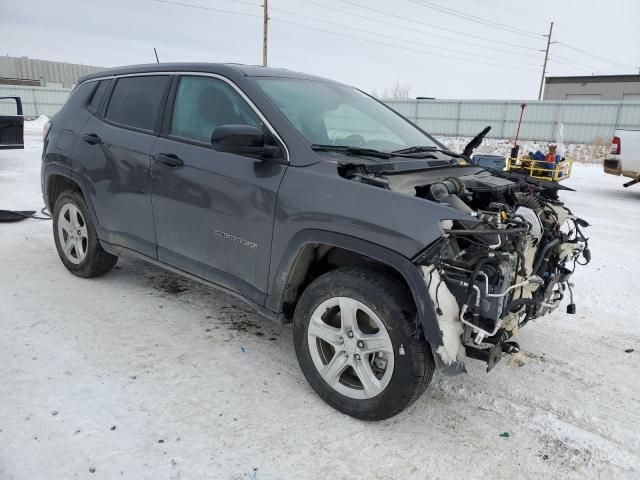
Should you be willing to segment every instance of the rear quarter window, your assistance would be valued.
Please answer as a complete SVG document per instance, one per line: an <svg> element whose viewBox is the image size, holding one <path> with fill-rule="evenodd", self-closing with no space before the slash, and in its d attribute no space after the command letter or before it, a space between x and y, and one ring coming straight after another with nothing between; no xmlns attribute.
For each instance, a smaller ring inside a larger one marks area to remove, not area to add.
<svg viewBox="0 0 640 480"><path fill-rule="evenodd" d="M109 85L110 80L103 80L98 82L91 97L91 99L87 106L88 110L94 113L98 111L100 104Z"/></svg>
<svg viewBox="0 0 640 480"><path fill-rule="evenodd" d="M106 113L106 119L119 124L149 131L153 131L169 80L168 76L155 75L149 76L126 77L118 79L112 93Z"/></svg>

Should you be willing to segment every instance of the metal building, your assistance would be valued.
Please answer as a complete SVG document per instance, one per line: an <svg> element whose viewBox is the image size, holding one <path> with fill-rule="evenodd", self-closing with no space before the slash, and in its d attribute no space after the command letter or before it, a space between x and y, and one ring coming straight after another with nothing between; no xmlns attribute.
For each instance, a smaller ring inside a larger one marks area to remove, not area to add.
<svg viewBox="0 0 640 480"><path fill-rule="evenodd" d="M59 88L70 88L77 82L78 78L88 74L103 69L101 67L33 59L26 57L18 57L0 56L0 84L9 85L16 85Z"/></svg>
<svg viewBox="0 0 640 480"><path fill-rule="evenodd" d="M596 144L604 142L608 144L616 128L629 129L640 129L640 101L569 101L563 100L551 101L542 101L527 101L519 138L525 140L553 142L558 140L557 135L559 124L563 124L563 139L565 143L579 143ZM486 126L492 126L487 138L514 138L521 109L521 101L507 100L387 100L385 103L430 133L437 135L460 137L473 137Z"/></svg>
<svg viewBox="0 0 640 480"><path fill-rule="evenodd" d="M543 100L596 101L600 100L619 101L640 101L640 74L633 75L604 75L582 76L546 77Z"/></svg>

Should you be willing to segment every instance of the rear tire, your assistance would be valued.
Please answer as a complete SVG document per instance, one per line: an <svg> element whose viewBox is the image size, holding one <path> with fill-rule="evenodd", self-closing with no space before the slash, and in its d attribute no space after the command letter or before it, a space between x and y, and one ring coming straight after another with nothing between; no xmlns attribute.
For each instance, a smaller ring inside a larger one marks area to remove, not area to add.
<svg viewBox="0 0 640 480"><path fill-rule="evenodd" d="M105 252L101 246L90 215L82 194L76 191L64 191L56 200L53 213L53 229L55 244L61 261L70 272L77 276L86 278L100 276L111 270L116 264L118 257Z"/></svg>
<svg viewBox="0 0 640 480"><path fill-rule="evenodd" d="M425 390L432 378L434 363L430 348L416 325L416 313L414 304L405 287L392 276L370 268L354 267L334 270L314 280L304 291L296 307L294 318L294 340L296 352L302 371L312 387L324 401L343 413L363 420L382 420L396 415L413 403Z"/></svg>

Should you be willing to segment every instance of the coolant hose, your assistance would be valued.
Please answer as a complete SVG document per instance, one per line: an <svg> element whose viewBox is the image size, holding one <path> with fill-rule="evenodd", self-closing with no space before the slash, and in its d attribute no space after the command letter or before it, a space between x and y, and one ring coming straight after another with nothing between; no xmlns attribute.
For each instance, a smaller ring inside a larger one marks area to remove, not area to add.
<svg viewBox="0 0 640 480"><path fill-rule="evenodd" d="M471 297L473 293L473 288L475 284L477 276L479 272L484 265L488 263L495 263L497 259L495 258L485 257L477 263L471 276L468 287L467 292L467 303Z"/></svg>
<svg viewBox="0 0 640 480"><path fill-rule="evenodd" d="M504 307L503 312L509 313L513 311L514 309L523 305L531 305L533 306L538 305L539 302L533 299L525 298L521 298L513 300Z"/></svg>
<svg viewBox="0 0 640 480"><path fill-rule="evenodd" d="M554 239L545 245L543 249L540 253L532 271L533 271L534 274L538 274L538 271L546 255L549 250L560 242L560 240L558 239Z"/></svg>

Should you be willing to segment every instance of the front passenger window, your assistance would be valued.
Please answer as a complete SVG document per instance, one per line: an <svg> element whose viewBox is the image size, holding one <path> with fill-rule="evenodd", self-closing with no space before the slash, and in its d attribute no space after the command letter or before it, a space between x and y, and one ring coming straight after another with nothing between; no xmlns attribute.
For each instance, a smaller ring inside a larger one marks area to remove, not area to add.
<svg viewBox="0 0 640 480"><path fill-rule="evenodd" d="M240 125L249 125L262 128L262 123L258 116L238 92L224 81L209 77L185 76L180 79L174 105L171 126L171 135L182 138L210 144L213 131L219 126L231 124Z"/></svg>

